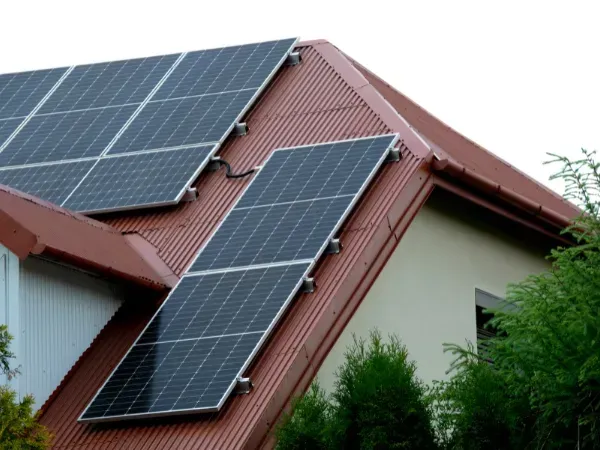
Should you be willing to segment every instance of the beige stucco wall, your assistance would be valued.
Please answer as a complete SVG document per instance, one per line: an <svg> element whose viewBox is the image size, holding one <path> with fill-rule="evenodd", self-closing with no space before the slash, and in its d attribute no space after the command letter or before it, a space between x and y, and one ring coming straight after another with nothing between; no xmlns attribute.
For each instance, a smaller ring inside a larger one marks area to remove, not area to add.
<svg viewBox="0 0 600 450"><path fill-rule="evenodd" d="M513 231L503 231L494 218L484 218L477 211L447 196L433 196L416 217L373 286L348 324L318 372L319 382L328 390L334 382L334 371L343 361L343 353L352 340L352 333L367 337L370 329L377 327L386 335L390 333L398 334L418 366L418 375L426 382L447 377L445 373L452 359L452 355L443 353L442 342L465 343L465 339L476 341L475 308L475 287L498 296L504 296L507 283L521 280L530 273L543 271L548 264L543 257L547 249L539 245L532 247L531 240Z"/></svg>

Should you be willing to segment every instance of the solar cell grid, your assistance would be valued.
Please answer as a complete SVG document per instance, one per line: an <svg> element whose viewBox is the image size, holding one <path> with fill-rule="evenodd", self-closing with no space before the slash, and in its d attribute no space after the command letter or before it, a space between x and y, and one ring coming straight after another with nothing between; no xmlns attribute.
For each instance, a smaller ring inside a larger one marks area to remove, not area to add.
<svg viewBox="0 0 600 450"><path fill-rule="evenodd" d="M0 119L15 117L25 117L31 113L39 103L59 80L62 75L66 72L67 68L56 68L58 69L42 70L0 75Z"/></svg>
<svg viewBox="0 0 600 450"><path fill-rule="evenodd" d="M236 210L232 210L190 268L190 272L194 272L307 259L311 259L326 242L332 230L343 215L353 199L353 195L335 198L321 199L302 202L282 204Z"/></svg>
<svg viewBox="0 0 600 450"><path fill-rule="evenodd" d="M110 150L108 154L115 154L196 144L220 141L234 124L237 117L254 95L255 91L237 91L227 93L161 101L153 101L148 103Z"/></svg>
<svg viewBox="0 0 600 450"><path fill-rule="evenodd" d="M7 185L32 195L39 197L55 204L60 205L68 196L93 165L95 161L82 161L70 163L61 163L49 165L32 166L23 168L5 169L0 170L0 184Z"/></svg>
<svg viewBox="0 0 600 450"><path fill-rule="evenodd" d="M50 162L89 157L98 157L113 137L122 127L136 108L135 106L118 107L34 116L10 142L0 154L0 166L10 166L44 162Z"/></svg>
<svg viewBox="0 0 600 450"><path fill-rule="evenodd" d="M295 38L282 40L192 52L188 53L154 97L155 100L212 94L251 88L256 89L260 87L281 61L281 55L287 54L295 42Z"/></svg>
<svg viewBox="0 0 600 450"><path fill-rule="evenodd" d="M215 146L200 146L185 149L134 154L100 159L64 204L69 209L88 212L97 212L105 210L116 210L138 206L157 205L178 201L187 186L194 180L212 152Z"/></svg>
<svg viewBox="0 0 600 450"><path fill-rule="evenodd" d="M240 369L252 353L262 337L261 332L242 335L234 335L204 339L196 339L134 346L82 416L82 419L95 418L124 417L152 413L173 414L180 411L201 410L216 410L235 383L235 378Z"/></svg>
<svg viewBox="0 0 600 450"><path fill-rule="evenodd" d="M137 344L145 344L157 342L252 332L266 331L298 285L309 264L300 264L226 272L214 274L184 277L171 294L138 340Z"/></svg>
<svg viewBox="0 0 600 450"><path fill-rule="evenodd" d="M256 206L346 195L357 193L376 164L380 161L391 141L391 136L381 136L372 138L308 146L285 150L275 151L256 178L235 207L237 209Z"/></svg>
<svg viewBox="0 0 600 450"><path fill-rule="evenodd" d="M0 147L2 147L3 143L7 140L18 127L22 123L23 119L19 118L20 119L6 119L0 120ZM1 163L0 166L1 168Z"/></svg>
<svg viewBox="0 0 600 450"><path fill-rule="evenodd" d="M73 70L43 105L39 113L46 113L139 103L143 102L151 91L171 67L180 54L171 54L162 56L77 66Z"/></svg>

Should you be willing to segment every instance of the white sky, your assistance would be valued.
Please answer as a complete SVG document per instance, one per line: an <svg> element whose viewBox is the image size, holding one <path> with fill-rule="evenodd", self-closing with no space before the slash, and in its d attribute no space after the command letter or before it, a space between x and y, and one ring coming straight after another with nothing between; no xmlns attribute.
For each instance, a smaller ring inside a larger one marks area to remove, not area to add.
<svg viewBox="0 0 600 450"><path fill-rule="evenodd" d="M359 3L354 0L302 0L295 2L264 0L129 1L3 0L0 4L0 73L153 55L294 36L305 39L326 38L451 126L535 178L560 191L560 185L547 183L554 168L542 165L548 151L578 157L580 148L600 149L599 2L505 1L492 3L481 1L369 0Z"/></svg>

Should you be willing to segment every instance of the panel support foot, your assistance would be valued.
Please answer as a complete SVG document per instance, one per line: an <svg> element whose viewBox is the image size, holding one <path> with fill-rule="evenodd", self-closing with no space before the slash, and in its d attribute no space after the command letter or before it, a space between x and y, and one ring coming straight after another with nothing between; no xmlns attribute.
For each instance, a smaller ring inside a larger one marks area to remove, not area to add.
<svg viewBox="0 0 600 450"><path fill-rule="evenodd" d="M287 66L294 66L299 64L302 62L302 58L299 52L293 52L289 54L288 55L284 64Z"/></svg>
<svg viewBox="0 0 600 450"><path fill-rule="evenodd" d="M302 291L305 293L310 293L314 292L316 285L314 278L304 278L302 286Z"/></svg>
<svg viewBox="0 0 600 450"><path fill-rule="evenodd" d="M237 380L236 385L234 389L234 393L238 395L242 394L246 394L250 393L251 389L252 389L253 385L250 379L251 378L246 378L238 377Z"/></svg>

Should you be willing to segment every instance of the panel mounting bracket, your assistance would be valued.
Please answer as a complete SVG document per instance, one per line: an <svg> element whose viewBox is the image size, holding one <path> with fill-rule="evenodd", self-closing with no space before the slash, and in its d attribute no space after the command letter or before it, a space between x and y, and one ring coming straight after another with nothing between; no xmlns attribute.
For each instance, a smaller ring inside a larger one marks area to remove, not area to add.
<svg viewBox="0 0 600 450"><path fill-rule="evenodd" d="M209 172L214 172L220 169L221 165L220 160L221 162L221 158L217 156L213 156L215 157L212 157L207 165L205 170Z"/></svg>
<svg viewBox="0 0 600 450"><path fill-rule="evenodd" d="M233 129L232 132L233 136L243 136L247 135L249 131L249 127L248 127L246 122L240 122L235 124Z"/></svg>
<svg viewBox="0 0 600 450"><path fill-rule="evenodd" d="M238 377L236 381L236 385L234 389L234 393L238 395L242 394L246 394L250 393L251 389L252 389L253 385L250 379L251 378L248 378Z"/></svg>
<svg viewBox="0 0 600 450"><path fill-rule="evenodd" d="M314 278L304 278L302 284L302 288L301 288L304 293L310 293L314 292L316 285Z"/></svg>
<svg viewBox="0 0 600 450"><path fill-rule="evenodd" d="M339 254L342 248L342 245L339 239L331 239L329 242L326 250L327 254Z"/></svg>
<svg viewBox="0 0 600 450"><path fill-rule="evenodd" d="M198 197L199 195L197 189L194 187L189 187L184 194L181 199L182 202L191 202L195 201Z"/></svg>
<svg viewBox="0 0 600 450"><path fill-rule="evenodd" d="M302 62L302 58L299 52L293 52L289 54L288 55L284 63L287 66L294 66L299 64Z"/></svg>
<svg viewBox="0 0 600 450"><path fill-rule="evenodd" d="M388 152L385 162L397 162L401 160L402 159L402 155L399 149L397 148L391 148Z"/></svg>

